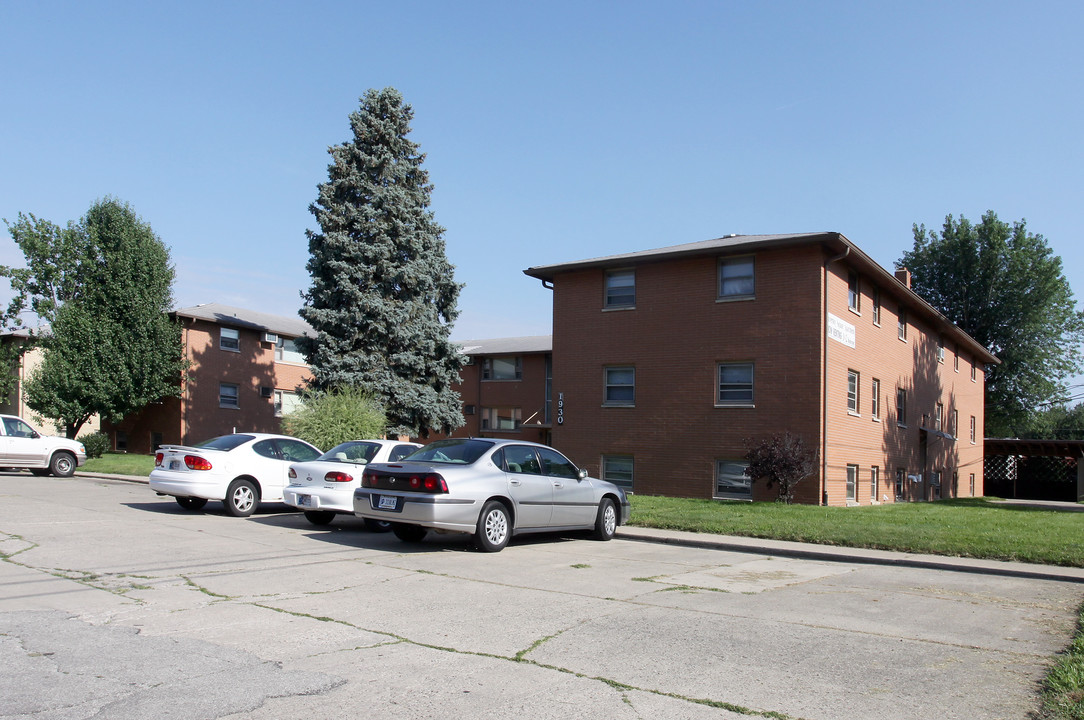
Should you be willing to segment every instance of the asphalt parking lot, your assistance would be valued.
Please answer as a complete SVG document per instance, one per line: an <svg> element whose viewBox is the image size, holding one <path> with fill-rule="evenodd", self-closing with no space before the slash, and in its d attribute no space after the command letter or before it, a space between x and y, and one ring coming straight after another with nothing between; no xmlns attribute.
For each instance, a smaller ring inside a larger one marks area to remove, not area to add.
<svg viewBox="0 0 1084 720"><path fill-rule="evenodd" d="M957 571L676 545L621 537L605 544L578 536L519 539L498 555L479 554L462 538L441 537L408 547L389 534L369 534L355 518L339 518L329 528L316 528L283 506L243 519L227 517L217 502L194 514L139 484L81 477L62 480L15 473L0 476L0 718L279 718L293 716L407 718L739 718L752 714L794 718L1025 718L1037 708L1037 685L1054 655L1068 644L1084 589L1078 580Z"/></svg>

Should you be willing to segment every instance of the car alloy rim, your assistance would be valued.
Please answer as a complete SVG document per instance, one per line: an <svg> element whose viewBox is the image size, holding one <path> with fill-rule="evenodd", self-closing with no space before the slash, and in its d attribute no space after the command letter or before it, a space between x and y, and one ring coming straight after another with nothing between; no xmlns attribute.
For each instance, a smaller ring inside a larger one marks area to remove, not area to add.
<svg viewBox="0 0 1084 720"><path fill-rule="evenodd" d="M604 524L607 535L615 532L616 528L616 512L612 504L608 504L605 509L604 514Z"/></svg>
<svg viewBox="0 0 1084 720"><path fill-rule="evenodd" d="M235 490L234 497L234 503L236 508L242 512L247 511L252 504L253 498L251 491L246 487L240 487Z"/></svg>
<svg viewBox="0 0 1084 720"><path fill-rule="evenodd" d="M494 544L500 544L505 538L507 531L507 520L505 514L498 510L493 510L487 515L485 525L485 530L487 538Z"/></svg>
<svg viewBox="0 0 1084 720"><path fill-rule="evenodd" d="M71 461L65 458L57 460L57 467L58 471L64 473L68 472L71 468Z"/></svg>

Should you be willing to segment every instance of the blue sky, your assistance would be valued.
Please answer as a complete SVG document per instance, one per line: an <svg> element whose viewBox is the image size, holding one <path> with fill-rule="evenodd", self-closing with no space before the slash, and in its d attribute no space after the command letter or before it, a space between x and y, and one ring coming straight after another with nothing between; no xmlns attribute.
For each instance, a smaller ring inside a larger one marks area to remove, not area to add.
<svg viewBox="0 0 1084 720"><path fill-rule="evenodd" d="M989 208L1005 220L1024 219L1061 256L1078 300L1084 295L1084 144L1081 133L1084 104L1084 2L551 2L539 3L423 2L187 3L0 2L0 217L13 221L20 210L61 223L79 218L95 200L110 194L130 203L170 247L177 271L177 306L217 302L293 316L308 285L306 228L317 227L308 208L327 173L327 147L349 139L348 116L368 88L397 87L415 110L412 139L421 145L434 187L433 207L463 291L453 339L550 333L551 295L524 268L715 238L730 233L841 232L888 269L912 243L912 222L938 228L949 212L976 220ZM17 263L22 256L0 226L0 263Z"/></svg>

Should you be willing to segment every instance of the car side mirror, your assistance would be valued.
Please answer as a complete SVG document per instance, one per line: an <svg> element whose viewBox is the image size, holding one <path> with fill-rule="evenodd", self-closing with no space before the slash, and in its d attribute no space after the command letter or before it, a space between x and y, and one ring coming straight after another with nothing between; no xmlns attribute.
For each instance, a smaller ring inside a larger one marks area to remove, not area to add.
<svg viewBox="0 0 1084 720"><path fill-rule="evenodd" d="M588 471L585 469L579 469L578 472L578 479L582 481L588 477Z"/></svg>

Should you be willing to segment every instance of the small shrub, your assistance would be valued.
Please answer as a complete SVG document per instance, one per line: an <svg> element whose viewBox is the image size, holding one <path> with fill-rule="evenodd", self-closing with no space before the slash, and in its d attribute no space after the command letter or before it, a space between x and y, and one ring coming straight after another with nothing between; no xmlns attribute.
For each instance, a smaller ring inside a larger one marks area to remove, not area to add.
<svg viewBox="0 0 1084 720"><path fill-rule="evenodd" d="M86 450L88 458L100 458L109 448L110 442L109 435L98 430L97 432L85 434L76 439L83 444Z"/></svg>
<svg viewBox="0 0 1084 720"><path fill-rule="evenodd" d="M334 391L312 395L304 399L296 410L284 416L282 422L284 432L308 442L323 450L327 450L348 441L366 438L377 438L385 436L387 420L383 408L371 397L355 387L347 387Z"/></svg>

